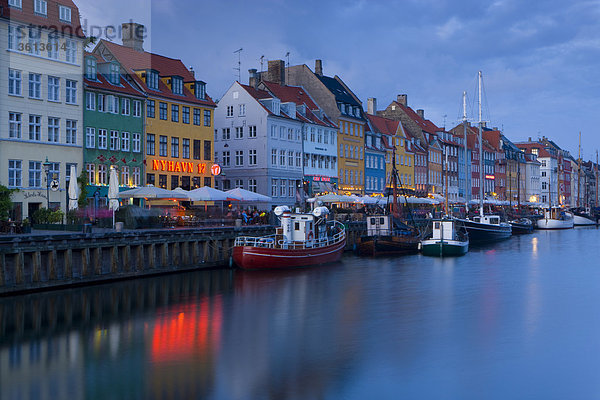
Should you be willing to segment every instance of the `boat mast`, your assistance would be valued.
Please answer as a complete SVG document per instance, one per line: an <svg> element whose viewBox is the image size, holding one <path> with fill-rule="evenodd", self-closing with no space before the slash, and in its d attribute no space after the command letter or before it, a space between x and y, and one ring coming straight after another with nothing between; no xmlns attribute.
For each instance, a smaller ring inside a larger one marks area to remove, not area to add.
<svg viewBox="0 0 600 400"><path fill-rule="evenodd" d="M392 163L392 180L393 196L392 209L392 213L395 217L399 217L399 209L397 197L397 172L395 162L396 164L396 147L394 144L393 148Z"/></svg>
<svg viewBox="0 0 600 400"><path fill-rule="evenodd" d="M521 207L520 198L520 179L521 171L520 173L521 156L520 158L521 154L519 153L518 152L517 159L517 190L518 206L519 212L520 210L520 205Z"/></svg>
<svg viewBox="0 0 600 400"><path fill-rule="evenodd" d="M449 211L448 192L448 146L446 145L444 146L445 158L445 167L444 171L445 175L445 203L446 215L450 215Z"/></svg>
<svg viewBox="0 0 600 400"><path fill-rule="evenodd" d="M596 150L596 156L595 175L595 185L596 191L595 202L594 206L596 207L600 206L598 204L598 150Z"/></svg>
<svg viewBox="0 0 600 400"><path fill-rule="evenodd" d="M483 72L479 71L478 76L478 114L479 118L478 129L479 156L479 183L480 211L480 215L483 219L484 214L483 201L483 196L484 192L483 187L484 180L483 179L483 158L482 135L482 73Z"/></svg>
<svg viewBox="0 0 600 400"><path fill-rule="evenodd" d="M580 200L580 181L581 161L581 132L579 132L579 138L578 157L578 161L577 182L577 208L581 207Z"/></svg>
<svg viewBox="0 0 600 400"><path fill-rule="evenodd" d="M467 122L466 99L466 91L463 91L463 113L464 147L464 156L465 190L464 194L465 198L465 210L467 209L468 199L468 192L469 188L468 181L468 162L467 157L468 153L467 146Z"/></svg>

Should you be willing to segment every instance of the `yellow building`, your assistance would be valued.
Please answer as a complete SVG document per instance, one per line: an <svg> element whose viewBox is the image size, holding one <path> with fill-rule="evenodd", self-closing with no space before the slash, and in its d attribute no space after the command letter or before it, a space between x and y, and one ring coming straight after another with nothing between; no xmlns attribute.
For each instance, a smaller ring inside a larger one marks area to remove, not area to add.
<svg viewBox="0 0 600 400"><path fill-rule="evenodd" d="M364 121L350 117L346 118L343 113L338 120L339 129L338 134L338 168L339 172L338 181L338 191L341 193L364 194Z"/></svg>
<svg viewBox="0 0 600 400"><path fill-rule="evenodd" d="M204 82L196 79L193 71L188 70L182 61L143 51L143 26L132 23L123 24L123 46L102 39L94 51L100 53L104 58L117 60L147 96L146 107L145 150L145 183L169 189L181 187L187 190L203 186L214 187L214 177L211 171L214 158L213 135L213 116L216 105L206 93Z"/></svg>

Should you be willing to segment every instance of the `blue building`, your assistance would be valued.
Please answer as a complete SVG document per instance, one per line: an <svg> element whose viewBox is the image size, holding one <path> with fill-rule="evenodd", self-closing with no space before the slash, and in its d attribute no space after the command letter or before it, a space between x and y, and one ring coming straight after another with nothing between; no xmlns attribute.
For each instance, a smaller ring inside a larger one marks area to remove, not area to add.
<svg viewBox="0 0 600 400"><path fill-rule="evenodd" d="M378 194L383 194L386 186L386 149L384 143L383 136L387 135L391 138L397 133L385 123L385 118L380 117L373 115L367 114L367 124L365 130L365 195Z"/></svg>

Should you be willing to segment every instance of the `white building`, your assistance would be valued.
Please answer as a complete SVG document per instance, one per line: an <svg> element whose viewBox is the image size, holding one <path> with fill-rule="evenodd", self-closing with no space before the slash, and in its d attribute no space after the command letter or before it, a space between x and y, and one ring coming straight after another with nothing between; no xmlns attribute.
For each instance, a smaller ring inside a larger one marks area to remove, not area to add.
<svg viewBox="0 0 600 400"><path fill-rule="evenodd" d="M82 71L84 37L80 26L79 11L71 0L51 1L11 0L0 18L0 49L3 54L0 61L0 184L20 190L12 196L14 206L12 217L18 219L30 217L37 209L48 206L66 211L68 180L72 163L80 171L83 156L82 143L83 108ZM47 192L48 185L43 165L47 158L49 165L49 178L58 180L60 190Z"/></svg>
<svg viewBox="0 0 600 400"><path fill-rule="evenodd" d="M541 164L537 159L536 155L530 153L525 155L525 190L526 188L525 196L525 200L534 203L541 202L541 186L540 184L541 174L540 170Z"/></svg>

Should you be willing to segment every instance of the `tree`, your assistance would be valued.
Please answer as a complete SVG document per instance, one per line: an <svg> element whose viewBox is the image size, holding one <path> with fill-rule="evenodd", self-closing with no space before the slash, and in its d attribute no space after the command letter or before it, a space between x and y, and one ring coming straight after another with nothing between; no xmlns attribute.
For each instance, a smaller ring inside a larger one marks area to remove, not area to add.
<svg viewBox="0 0 600 400"><path fill-rule="evenodd" d="M78 207L81 208L85 208L87 205L87 199L88 193L87 188L88 182L87 175L86 171L82 170L78 178L77 177L77 181L80 187L80 194L78 200Z"/></svg>
<svg viewBox="0 0 600 400"><path fill-rule="evenodd" d="M16 192L16 189L10 189L0 184L0 220L5 222L8 218L13 206L11 199L12 193Z"/></svg>

